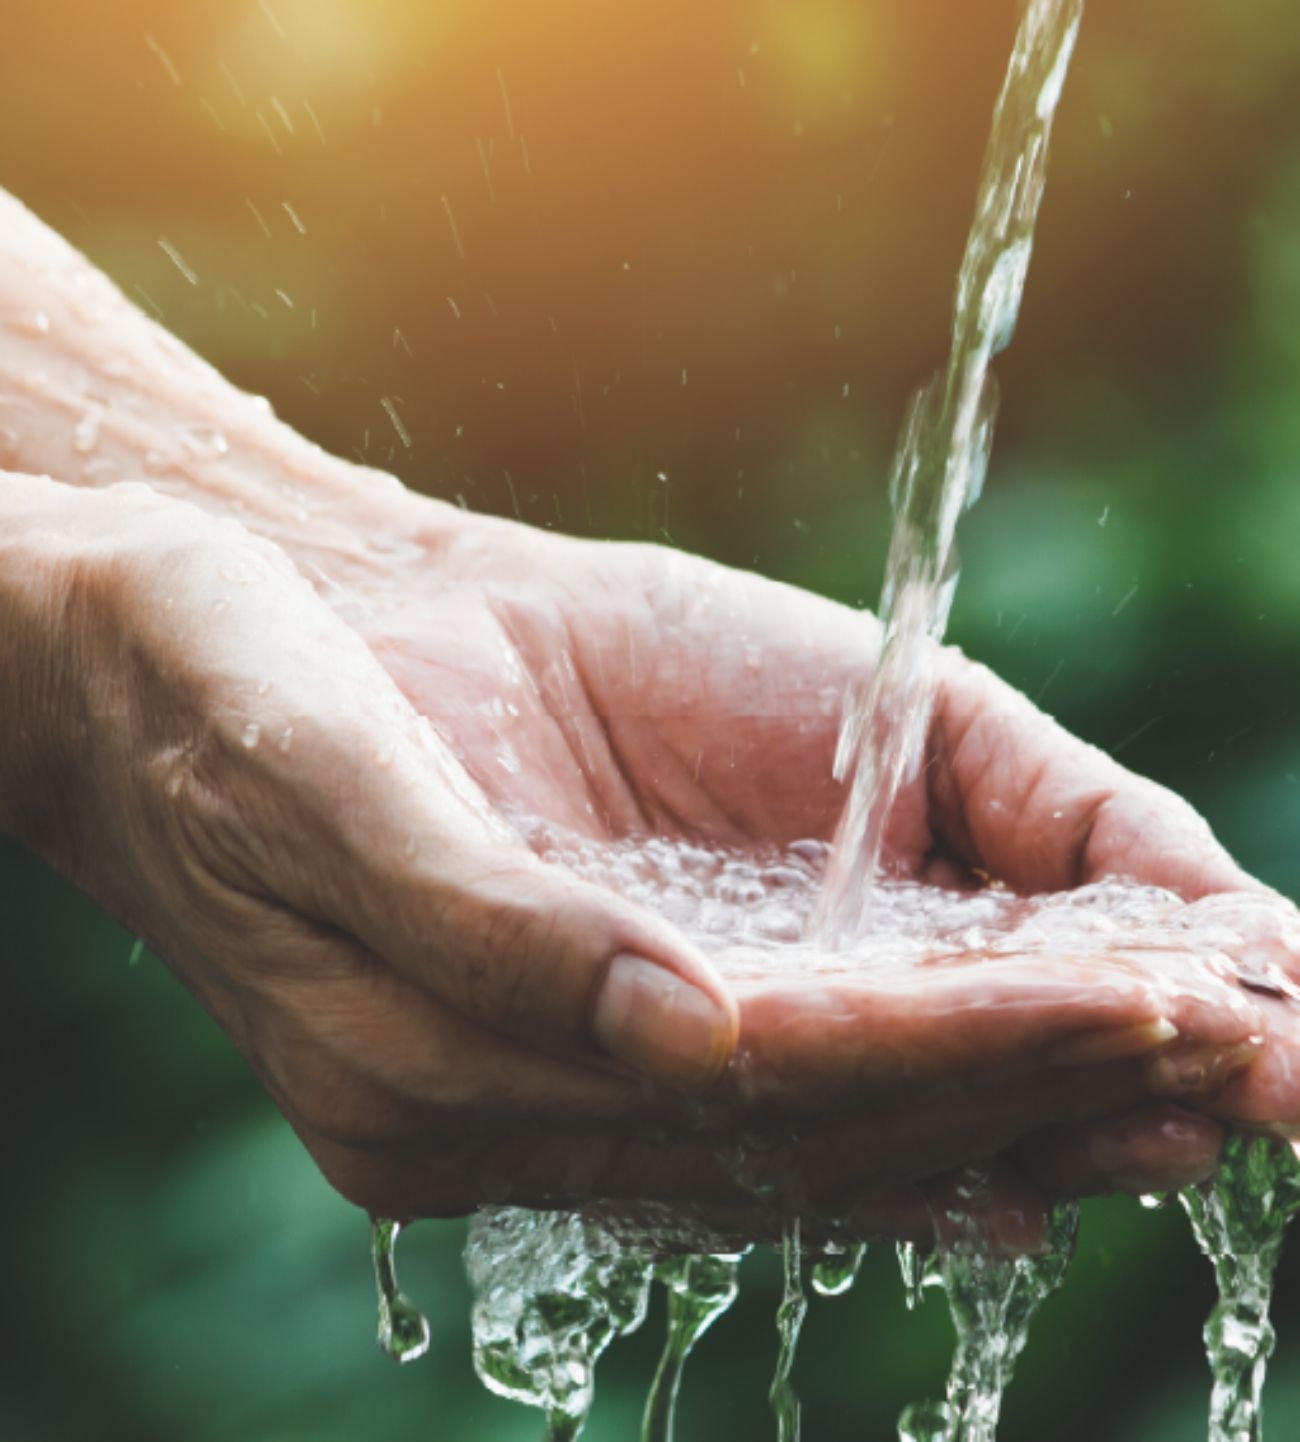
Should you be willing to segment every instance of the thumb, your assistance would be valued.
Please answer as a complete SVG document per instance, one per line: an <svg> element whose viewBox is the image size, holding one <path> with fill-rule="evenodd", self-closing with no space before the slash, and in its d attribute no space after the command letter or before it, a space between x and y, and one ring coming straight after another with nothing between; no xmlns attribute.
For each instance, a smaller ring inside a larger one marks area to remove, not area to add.
<svg viewBox="0 0 1300 1442"><path fill-rule="evenodd" d="M487 1029L563 1055L610 1057L657 1081L687 1088L705 1086L719 1075L737 1045L738 1008L712 964L675 927L617 895L539 859L491 809L458 762L425 731L416 747L397 745L390 764L381 770L366 766L366 784L330 816L337 866L313 906L413 983Z"/></svg>
<svg viewBox="0 0 1300 1442"><path fill-rule="evenodd" d="M597 1050L659 1081L689 1087L715 1080L737 1045L739 1010L713 966L674 927L617 896L538 860L523 845L498 842L460 848L454 857L443 856L433 873L400 882L387 954L394 965L476 1021L548 1049L572 1051L573 1042Z"/></svg>

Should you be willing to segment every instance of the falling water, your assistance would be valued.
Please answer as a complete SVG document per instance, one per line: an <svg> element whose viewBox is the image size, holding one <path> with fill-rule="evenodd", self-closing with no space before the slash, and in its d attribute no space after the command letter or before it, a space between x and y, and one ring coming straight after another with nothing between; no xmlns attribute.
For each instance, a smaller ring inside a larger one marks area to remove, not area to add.
<svg viewBox="0 0 1300 1442"><path fill-rule="evenodd" d="M815 1292L822 1297L836 1297L847 1293L855 1283L866 1252L865 1244L855 1244L825 1257L814 1265L812 1272L812 1285Z"/></svg>
<svg viewBox="0 0 1300 1442"><path fill-rule="evenodd" d="M547 1417L547 1442L568 1442L581 1434L593 1400L595 1364L615 1336L635 1330L644 1320L653 1268L651 1256L627 1246L598 1223L577 1214L498 1208L481 1211L472 1223L464 1260L475 1295L472 1318L475 1369L483 1383L499 1394L541 1409Z"/></svg>
<svg viewBox="0 0 1300 1442"><path fill-rule="evenodd" d="M643 1421L642 1442L672 1442L676 1404L685 1363L702 1334L733 1304L738 1292L737 1271L740 1257L699 1255L675 1258L656 1267L655 1276L667 1291L667 1329L664 1349L651 1387Z"/></svg>
<svg viewBox="0 0 1300 1442"><path fill-rule="evenodd" d="M401 1364L416 1360L429 1349L430 1335L427 1319L400 1290L395 1268L395 1248L402 1224L391 1219L371 1218L372 1257L378 1293L378 1345L390 1357Z"/></svg>
<svg viewBox="0 0 1300 1442"><path fill-rule="evenodd" d="M957 1340L944 1400L912 1404L898 1423L900 1442L994 1442L1003 1396L1039 1305L1063 1283L1074 1248L1078 1219L1077 1206L1063 1203L1053 1213L1042 1253L1014 1256L997 1253L967 1220L981 1209L977 1194L970 1197L971 1207L952 1218L967 1233L926 1260L919 1271L915 1255L905 1258L905 1278L919 1298L921 1285L939 1284L946 1294ZM975 1194L984 1186L977 1174L970 1182Z"/></svg>
<svg viewBox="0 0 1300 1442"><path fill-rule="evenodd" d="M1264 1137L1239 1134L1229 1140L1216 1178L1181 1195L1199 1245L1214 1267L1219 1297L1203 1331L1213 1381L1208 1442L1260 1442L1262 1431L1261 1397L1268 1360L1276 1340L1269 1316L1274 1278L1287 1221L1300 1206L1300 1160L1291 1144Z"/></svg>
<svg viewBox="0 0 1300 1442"><path fill-rule="evenodd" d="M955 531L960 514L977 499L988 462L996 402L990 362L1010 342L1019 313L1044 186L1050 135L1082 16L1083 0L1027 0L986 152L974 220L958 279L950 355L946 368L913 398L889 482L895 519L880 609L885 634L874 676L854 688L847 703L835 764L837 777L849 783L849 797L837 836L836 857L816 919L819 935L830 944L857 938L864 927L893 802L919 766L933 698L932 651L946 627L956 580Z"/></svg>
<svg viewBox="0 0 1300 1442"><path fill-rule="evenodd" d="M798 1343L807 1309L807 1302L802 1280L801 1224L795 1219L786 1223L782 1248L783 1274L783 1293L776 1319L779 1342L777 1364L770 1392L771 1405L777 1421L778 1442L799 1442L801 1429L801 1409L792 1382L792 1374Z"/></svg>

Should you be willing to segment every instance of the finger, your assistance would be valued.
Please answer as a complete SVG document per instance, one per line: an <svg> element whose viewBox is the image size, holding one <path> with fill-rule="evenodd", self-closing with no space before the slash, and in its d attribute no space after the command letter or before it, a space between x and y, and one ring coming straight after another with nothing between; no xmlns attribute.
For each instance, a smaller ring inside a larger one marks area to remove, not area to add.
<svg viewBox="0 0 1300 1442"><path fill-rule="evenodd" d="M881 967L862 976L804 975L795 982L764 976L756 965L745 975L724 958L724 967L741 1005L742 1041L729 1080L746 1100L768 1100L789 1110L839 1105L953 1077L1063 1069L1136 1055L1158 1056L1174 1044L1230 1053L1251 1041L1260 1028L1258 1005L1189 956L1155 951L1078 959L1032 953Z"/></svg>
<svg viewBox="0 0 1300 1442"><path fill-rule="evenodd" d="M997 1254L1023 1254L1040 1250L1046 1233L1050 1204L1044 1193L996 1163L981 1180L977 1205L972 1205L968 1175L963 1171L918 1184L895 1184L871 1188L840 1214L807 1211L794 1215L755 1199L742 1205L678 1204L666 1213L663 1207L632 1202L590 1204L581 1209L631 1246L641 1246L661 1254L738 1252L754 1244L779 1245L796 1219L804 1257L814 1259L829 1248L857 1242L907 1242L925 1250L978 1238Z"/></svg>
<svg viewBox="0 0 1300 1442"><path fill-rule="evenodd" d="M316 692L286 683L256 700L267 736L292 736L292 744L242 749L236 736L225 747L225 762L240 761L221 805L257 816L255 829L243 824L238 835L255 834L261 841L255 867L244 866L254 884L354 937L408 980L486 1029L571 1056L611 1058L653 1079L685 1087L706 1084L720 1072L736 1043L736 1005L712 966L675 928L613 894L542 863L489 806L459 765L356 638L333 637L330 654L305 658L346 684L346 699L334 695L325 707ZM304 673L304 657L277 668L289 678Z"/></svg>
<svg viewBox="0 0 1300 1442"><path fill-rule="evenodd" d="M1120 875L1173 890L1190 900L1217 891L1261 887L1232 861L1197 813L1178 796L1127 771L1107 755L1073 737L1011 687L957 653L946 652L932 730L930 784L935 825L943 841L969 864L985 867L1020 892L1064 890L1110 875Z"/></svg>
<svg viewBox="0 0 1300 1442"><path fill-rule="evenodd" d="M484 1203L534 1207L582 1206L596 1201L685 1205L852 1219L861 1202L883 1188L907 1187L974 1160L995 1158L1024 1137L1063 1120L1077 1123L1128 1109L1150 1096L1145 1063L1131 1060L1102 1067L1052 1073L1032 1087L1012 1083L979 1092L936 1091L906 1107L815 1124L796 1135L788 1122L756 1127L702 1135L658 1123L643 1128L629 1118L614 1128L483 1127L445 1147L435 1137L388 1149L382 1157L320 1137L303 1136L331 1183L359 1205L401 1216L460 1216ZM1223 1082L1221 1073L1198 1075L1183 1099Z"/></svg>
<svg viewBox="0 0 1300 1442"><path fill-rule="evenodd" d="M1139 1195L1177 1190L1208 1179L1217 1167L1225 1132L1220 1122L1172 1103L1150 1103L1122 1114L1073 1127L1054 1128L1030 1137L1013 1150L1009 1159L1026 1178L1053 1194L1075 1196L1118 1191Z"/></svg>
<svg viewBox="0 0 1300 1442"><path fill-rule="evenodd" d="M1211 1109L1217 1117L1254 1126L1275 1128L1284 1134L1295 1135L1300 1128L1300 1021L1293 1002L1262 998L1265 1026L1265 1040L1257 1060L1224 1088L1212 1101Z"/></svg>

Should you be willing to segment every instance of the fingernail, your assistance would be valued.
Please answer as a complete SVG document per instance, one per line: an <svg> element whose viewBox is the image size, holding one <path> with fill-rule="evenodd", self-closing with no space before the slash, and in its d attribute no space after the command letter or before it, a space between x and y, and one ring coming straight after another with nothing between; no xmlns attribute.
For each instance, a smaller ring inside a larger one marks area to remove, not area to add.
<svg viewBox="0 0 1300 1442"><path fill-rule="evenodd" d="M1095 1030L1074 1037L1053 1049L1049 1063L1054 1067L1086 1066L1135 1056L1168 1044L1179 1036L1177 1027L1166 1017L1154 1021L1127 1027Z"/></svg>
<svg viewBox="0 0 1300 1442"><path fill-rule="evenodd" d="M734 1014L707 993L666 968L634 954L622 953L613 958L595 1007L593 1025L597 1039L612 1056L657 1079L679 1085L698 1085L716 1078L734 1047L737 1029Z"/></svg>
<svg viewBox="0 0 1300 1442"><path fill-rule="evenodd" d="M1229 1078L1246 1066L1259 1051L1259 1043L1253 1042L1231 1047L1195 1046L1176 1050L1152 1060L1146 1071L1147 1087L1154 1095L1169 1097L1210 1094L1222 1087Z"/></svg>

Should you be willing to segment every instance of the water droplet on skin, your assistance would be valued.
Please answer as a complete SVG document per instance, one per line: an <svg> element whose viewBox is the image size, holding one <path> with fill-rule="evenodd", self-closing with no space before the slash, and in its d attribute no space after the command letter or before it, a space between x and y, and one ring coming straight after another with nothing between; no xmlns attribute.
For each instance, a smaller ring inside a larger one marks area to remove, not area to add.
<svg viewBox="0 0 1300 1442"><path fill-rule="evenodd" d="M226 437L220 430L206 427L187 427L182 432L182 442L186 450L192 455L202 458L216 458L228 454L229 446Z"/></svg>
<svg viewBox="0 0 1300 1442"><path fill-rule="evenodd" d="M264 696L270 691L272 682L265 679L258 683L257 692L258 696Z"/></svg>
<svg viewBox="0 0 1300 1442"><path fill-rule="evenodd" d="M21 334L33 337L40 337L47 336L51 330L51 323L49 317L44 311L39 310L30 315L14 318L8 322L11 329Z"/></svg>
<svg viewBox="0 0 1300 1442"><path fill-rule="evenodd" d="M281 753L287 754L291 748L294 734L292 726L286 727L277 744Z"/></svg>
<svg viewBox="0 0 1300 1442"><path fill-rule="evenodd" d="M249 722L244 728L240 738L242 746L248 750L253 750L258 746L261 734L261 729L259 724L255 722Z"/></svg>
<svg viewBox="0 0 1300 1442"><path fill-rule="evenodd" d="M73 449L81 454L89 454L97 445L103 416L101 411L93 410L87 412L76 424L73 434Z"/></svg>
<svg viewBox="0 0 1300 1442"><path fill-rule="evenodd" d="M144 463L145 472L151 475L161 475L170 468L170 461L163 453L155 449L151 449L145 452Z"/></svg>

